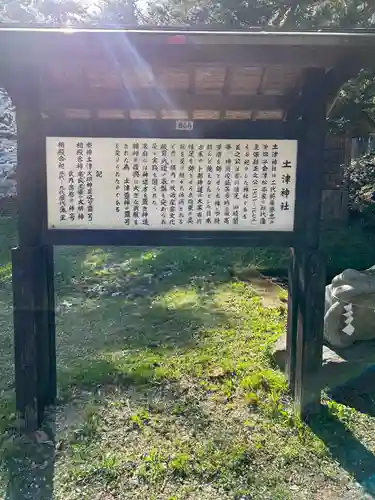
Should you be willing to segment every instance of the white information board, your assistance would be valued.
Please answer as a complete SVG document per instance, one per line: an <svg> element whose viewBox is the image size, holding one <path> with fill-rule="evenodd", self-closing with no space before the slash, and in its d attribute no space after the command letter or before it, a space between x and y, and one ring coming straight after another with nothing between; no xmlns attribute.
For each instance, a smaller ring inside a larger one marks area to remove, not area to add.
<svg viewBox="0 0 375 500"><path fill-rule="evenodd" d="M220 140L198 139L146 139L55 137L47 137L47 150L48 224L49 229L85 229L192 230L293 231L294 221L297 150L297 140Z"/></svg>

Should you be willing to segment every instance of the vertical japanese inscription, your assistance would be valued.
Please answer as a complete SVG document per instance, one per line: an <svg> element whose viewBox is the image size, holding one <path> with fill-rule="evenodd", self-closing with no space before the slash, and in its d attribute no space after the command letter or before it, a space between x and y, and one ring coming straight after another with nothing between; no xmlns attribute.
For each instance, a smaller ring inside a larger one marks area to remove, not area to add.
<svg viewBox="0 0 375 500"><path fill-rule="evenodd" d="M87 213L88 221L91 222L93 221L93 200L94 202L93 193L93 162L92 158L93 152L93 143L89 140L86 144L86 189L87 197L86 195L87 209Z"/></svg>
<svg viewBox="0 0 375 500"><path fill-rule="evenodd" d="M194 144L188 144L188 150L185 149L185 143L180 146L183 148L185 161L186 161L186 155L188 156L187 161L188 186L188 218L187 222L190 226L194 224L193 212L195 207L194 200L196 194L194 191Z"/></svg>
<svg viewBox="0 0 375 500"><path fill-rule="evenodd" d="M206 165L203 164L204 158L204 144L198 144L197 149L197 190L196 223L197 225L201 225L203 223L204 213L204 188L203 186L204 172L206 169Z"/></svg>
<svg viewBox="0 0 375 500"><path fill-rule="evenodd" d="M76 219L76 208L75 201L76 203L75 189L76 191L75 182L75 170L77 173L77 163L76 163L74 171L73 169L73 165L70 165L68 176L68 185L69 207L69 220L73 223ZM77 156L77 151L78 147L76 150L76 156ZM80 143L76 145L78 146ZM77 157L76 157L76 161L77 161Z"/></svg>
<svg viewBox="0 0 375 500"><path fill-rule="evenodd" d="M77 159L77 185L78 205L77 216L79 221L83 221L85 218L85 210L86 206L85 199L85 182L84 159L83 155L84 153L84 142L77 142L77 150L76 152L77 156L76 161Z"/></svg>
<svg viewBox="0 0 375 500"><path fill-rule="evenodd" d="M213 222L213 190L212 185L213 187L213 170L214 172L213 165L213 145L208 143L206 147L207 149L207 157L206 180L206 204L205 223L211 225Z"/></svg>
<svg viewBox="0 0 375 500"><path fill-rule="evenodd" d="M123 147L123 196L124 218L124 226L130 226L131 220L131 183L130 178L131 174L130 170L129 151L129 146L126 142ZM119 190L116 190L116 199L121 199L121 195Z"/></svg>
<svg viewBox="0 0 375 500"><path fill-rule="evenodd" d="M234 225L239 225L240 207L239 205L240 201L240 191L241 169L241 144L236 144L235 148L234 159L234 167L233 196L233 200L232 223Z"/></svg>
<svg viewBox="0 0 375 500"><path fill-rule="evenodd" d="M160 187L161 195L161 224L166 227L167 221L169 219L168 206L168 158L168 151L167 144L163 143L160 147L161 159L160 158L161 181Z"/></svg>
<svg viewBox="0 0 375 500"><path fill-rule="evenodd" d="M290 160L284 160L282 163L282 185L280 194L281 198L280 208L282 212L286 212L290 210L290 186L293 180L292 177L292 164Z"/></svg>
<svg viewBox="0 0 375 500"><path fill-rule="evenodd" d="M176 144L171 144L170 149L170 169L169 176L170 180L169 199L169 223L172 227L176 225L177 194L176 188L177 176L177 169L176 158L177 160Z"/></svg>
<svg viewBox="0 0 375 500"><path fill-rule="evenodd" d="M252 155L252 199L251 222L253 224L258 224L258 215L259 193L259 176L260 154L260 147L258 143L255 143L253 148Z"/></svg>
<svg viewBox="0 0 375 500"><path fill-rule="evenodd" d="M228 143L225 146L226 153L225 156L225 163L224 186L224 224L229 226L230 222L231 212L230 210L232 194L232 163L233 161L231 153L232 151L232 145Z"/></svg>
<svg viewBox="0 0 375 500"><path fill-rule="evenodd" d="M244 169L243 176L243 194L242 192L243 204L242 219L247 222L249 215L249 191L250 169L250 149L249 144L245 144L244 150L243 171Z"/></svg>
<svg viewBox="0 0 375 500"><path fill-rule="evenodd" d="M186 215L185 214L186 207L185 209L186 202L185 197L186 197L185 186L186 179L185 168L185 150L182 146L182 144L178 146L179 155L178 168L179 166L178 175L179 185L178 206L178 210L179 224L182 225L184 224Z"/></svg>
<svg viewBox="0 0 375 500"><path fill-rule="evenodd" d="M268 144L263 144L262 149L261 173L260 177L261 181L261 190L260 197L261 195L260 216L260 224L263 225L267 224L267 219L268 197L268 186L269 176L268 161L269 155Z"/></svg>
<svg viewBox="0 0 375 500"><path fill-rule="evenodd" d="M133 181L133 210L132 214L133 218L132 223L134 226L138 226L139 222L140 214L140 177L139 154L139 143L134 140L132 148L132 157L133 167L132 171Z"/></svg>
<svg viewBox="0 0 375 500"><path fill-rule="evenodd" d="M216 144L216 168L215 170L216 174L215 197L215 213L214 224L217 226L221 224L221 206L222 202L221 185L221 179L223 171L222 162L222 157L223 153L222 148L222 144Z"/></svg>
<svg viewBox="0 0 375 500"><path fill-rule="evenodd" d="M60 216L59 218L60 222L64 222L67 218L66 203L66 195L65 182L66 178L65 163L66 159L65 148L65 143L61 140L57 145L58 174L59 184L59 197L58 195L59 203L59 212Z"/></svg>
<svg viewBox="0 0 375 500"><path fill-rule="evenodd" d="M115 209L117 214L121 213L121 196L120 192L121 188L121 155L120 146L119 142L116 142L115 149L115 188L116 192L115 197Z"/></svg>
<svg viewBox="0 0 375 500"><path fill-rule="evenodd" d="M152 147L152 210L156 212L158 205L158 196L159 176L159 171L158 150L158 146L156 142L153 142Z"/></svg>
<svg viewBox="0 0 375 500"><path fill-rule="evenodd" d="M278 163L279 149L278 144L273 144L272 148L271 159L271 180L269 202L269 215L268 213L269 220L269 224L273 225L275 222L276 214L275 216L276 208L276 203L277 181L277 167Z"/></svg>
<svg viewBox="0 0 375 500"><path fill-rule="evenodd" d="M149 226L149 173L148 169L149 153L149 146L147 142L143 142L142 147L142 215L141 213L142 221L142 225Z"/></svg>

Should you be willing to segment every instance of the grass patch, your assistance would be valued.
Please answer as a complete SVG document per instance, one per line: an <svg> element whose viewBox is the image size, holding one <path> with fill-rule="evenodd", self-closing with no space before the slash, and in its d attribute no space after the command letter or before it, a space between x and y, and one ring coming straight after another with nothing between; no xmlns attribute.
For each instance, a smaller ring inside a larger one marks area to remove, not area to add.
<svg viewBox="0 0 375 500"><path fill-rule="evenodd" d="M344 490L352 490L358 499L372 488L368 485L375 447L371 436L375 431L374 419L327 398L320 417L307 426L296 418L283 374L273 368L269 355L273 343L284 330L286 321L285 292L277 291L266 308L252 283L249 268L286 268L286 250L224 249L149 249L85 248L56 248L57 341L60 406L57 415L55 447L47 431L31 438L25 443L8 430L2 441L3 457L3 478L0 488L12 493L30 489L33 480L44 494L33 498L50 498L52 483L56 499L145 500L193 500L300 499L340 498ZM8 275L5 271L0 280L5 285L0 292L2 332L0 339L2 354L0 385L3 402L0 407L0 423L3 431L8 428L14 412L12 394L12 350L11 299ZM15 240L10 220L4 223L4 249L0 251L0 260L5 269L9 262L9 249ZM330 235L325 241L335 265L342 254ZM356 490L355 479L364 484L364 490ZM356 256L359 247L352 243Z"/></svg>

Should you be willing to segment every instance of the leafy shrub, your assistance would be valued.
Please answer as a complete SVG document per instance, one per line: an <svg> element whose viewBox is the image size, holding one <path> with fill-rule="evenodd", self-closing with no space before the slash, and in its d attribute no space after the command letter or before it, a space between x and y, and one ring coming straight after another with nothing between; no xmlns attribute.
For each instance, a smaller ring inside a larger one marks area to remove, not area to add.
<svg viewBox="0 0 375 500"><path fill-rule="evenodd" d="M375 226L375 155L371 154L367 154L351 162L345 169L344 177L348 188L349 198L349 206L352 212L359 214L364 220L365 224Z"/></svg>

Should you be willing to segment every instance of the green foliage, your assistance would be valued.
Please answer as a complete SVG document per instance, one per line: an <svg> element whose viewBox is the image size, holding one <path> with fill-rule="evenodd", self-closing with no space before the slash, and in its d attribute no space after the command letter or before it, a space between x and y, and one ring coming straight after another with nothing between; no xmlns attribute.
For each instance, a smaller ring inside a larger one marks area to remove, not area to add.
<svg viewBox="0 0 375 500"><path fill-rule="evenodd" d="M363 217L364 223L374 225L375 223L375 156L371 154L366 154L357 160L353 161L346 167L344 172L345 176L345 180L348 187L350 208L354 211L360 213Z"/></svg>
<svg viewBox="0 0 375 500"><path fill-rule="evenodd" d="M142 430L145 425L150 421L150 416L149 411L143 408L141 408L138 412L130 416L130 422L133 424L134 428L139 428L137 429Z"/></svg>
<svg viewBox="0 0 375 500"><path fill-rule="evenodd" d="M335 101L330 114L330 129L332 133L349 133L355 136L365 136L375 129L375 82L374 73L367 70L362 70L357 77L352 79L344 85L338 94Z"/></svg>
<svg viewBox="0 0 375 500"><path fill-rule="evenodd" d="M87 10L83 2L76 0L24 0L21 2L14 0L2 0L0 3L0 18L2 22L13 22L23 24L37 23L46 24L55 24L64 25L68 23L76 24L83 21L87 16Z"/></svg>
<svg viewBox="0 0 375 500"><path fill-rule="evenodd" d="M25 23L64 23L68 22L76 24L82 21L125 26L137 22L155 24L222 24L235 27L264 26L271 27L281 27L286 30L295 28L299 29L320 28L333 26L346 27L368 27L372 25L375 8L373 1L349 0L345 2L338 0L286 0L256 0L245 3L241 0L199 0L198 2L190 0L169 0L150 3L146 12L142 4L133 0L103 0L90 9L82 2L75 0L24 0L20 2L13 0L3 0L0 4L0 16L3 21Z"/></svg>
<svg viewBox="0 0 375 500"><path fill-rule="evenodd" d="M183 24L187 25L208 24L216 24L239 28L258 26L270 28L281 28L285 30L337 27L349 28L360 27L367 27L372 25L375 12L375 7L372 1L365 2L356 0L345 2L334 0L299 1L291 0L286 1L276 0L244 2L240 0L202 0L198 2L190 0L168 0L155 3L149 2L149 20L155 24Z"/></svg>

